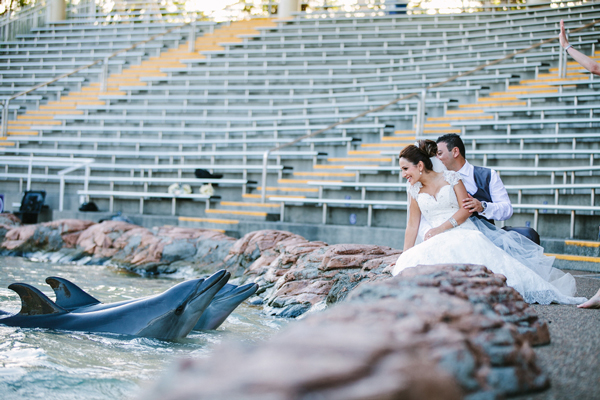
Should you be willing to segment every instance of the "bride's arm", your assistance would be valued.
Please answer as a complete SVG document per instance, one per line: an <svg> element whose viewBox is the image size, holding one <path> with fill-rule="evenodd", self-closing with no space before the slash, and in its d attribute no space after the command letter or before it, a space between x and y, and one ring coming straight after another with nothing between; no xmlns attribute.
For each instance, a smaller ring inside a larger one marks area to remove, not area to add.
<svg viewBox="0 0 600 400"><path fill-rule="evenodd" d="M470 212L461 206L456 213L449 219L440 225L428 231L425 235L424 240L427 240L436 235L446 231L455 227L465 222L470 216ZM467 198L463 196L468 196L466 189L462 181L458 181L458 182L454 187L454 191L457 199ZM456 224L455 226L453 222Z"/></svg>
<svg viewBox="0 0 600 400"><path fill-rule="evenodd" d="M414 246L417 236L419 228L421 217L421 212L417 202L413 197L409 195L410 201L409 215L407 225L405 232L404 248L403 250L405 251Z"/></svg>

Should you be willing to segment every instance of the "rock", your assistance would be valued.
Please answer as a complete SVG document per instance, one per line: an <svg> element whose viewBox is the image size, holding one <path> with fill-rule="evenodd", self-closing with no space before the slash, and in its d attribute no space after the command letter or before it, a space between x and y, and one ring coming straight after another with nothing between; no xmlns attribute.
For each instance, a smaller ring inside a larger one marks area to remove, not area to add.
<svg viewBox="0 0 600 400"><path fill-rule="evenodd" d="M4 249L3 254L20 255L28 253L43 251L44 252L56 252L64 248L73 248L78 239L79 235L95 223L90 221L86 221L69 219L55 221L32 225L15 226L6 232L4 239L0 245L0 248Z"/></svg>
<svg viewBox="0 0 600 400"><path fill-rule="evenodd" d="M181 264L195 268L199 272L212 273L224 266L223 261L236 240L221 233L209 230L186 228L167 226L151 230L121 221L110 220L97 224L91 221L75 220L59 220L51 222L33 225L12 225L6 232L0 246L2 254L19 255L35 255L35 259L57 262L73 262L81 260L86 264L102 264L108 262L114 265L143 273L175 272Z"/></svg>
<svg viewBox="0 0 600 400"><path fill-rule="evenodd" d="M546 322L539 320L533 308L525 302L519 293L505 284L505 276L494 274L484 266L466 265L438 265L434 266L422 266L405 270L399 275L398 280L403 284L411 286L417 285L440 288L443 292L448 293L464 298L477 305L487 312L494 313L499 316L506 322L511 324L533 345L542 345L550 343L549 329Z"/></svg>
<svg viewBox="0 0 600 400"><path fill-rule="evenodd" d="M144 273L170 273L175 272L182 262L187 266L203 270L208 273L213 272L220 268L235 239L218 232L209 230L168 226L150 230L145 228L120 221L105 221L83 234L77 245L83 248L85 252L97 258L109 257L112 264L125 268Z"/></svg>
<svg viewBox="0 0 600 400"><path fill-rule="evenodd" d="M390 271L401 251L382 246L366 245L329 245L283 231L264 230L251 233L238 240L214 231L170 226L149 229L119 221L92 222L72 220L22 226L10 220L0 247L4 253L41 255L52 261L76 261L82 264L106 262L143 273L169 273L188 266L200 274L226 267L239 282L252 281L261 285L251 304L261 305L266 312L283 317L303 319L272 340L257 346L239 345L221 348L208 360L182 362L175 370L175 376L165 380L147 397L182 398L186 396L216 398L332 398L355 399L378 398L494 398L547 388L548 379L539 369L531 346L550 342L548 327L514 289L506 287L506 279L482 266L466 265L442 265L411 268L392 278Z"/></svg>
<svg viewBox="0 0 600 400"><path fill-rule="evenodd" d="M146 399L180 399L197 398L249 400L254 399L307 399L316 398L339 399L461 399L460 390L450 375L432 363L422 360L416 352L395 349L389 329L374 329L368 326L356 324L350 330L346 322L327 322L320 325L298 324L259 346L237 343L219 347L208 359L182 361L175 366L155 385L139 397Z"/></svg>
<svg viewBox="0 0 600 400"><path fill-rule="evenodd" d="M176 399L199 398L222 399L299 399L320 398L343 399L452 399L456 398L493 399L544 389L549 383L547 376L539 370L536 358L525 336L503 314L495 311L493 305L500 298L508 310L521 310L514 304L522 301L513 289L506 287L503 278L480 266L449 265L433 267L378 281L363 281L343 302L323 312L308 315L265 342L255 345L228 343L216 349L211 356L200 359L179 361L160 381L140 397L146 399ZM350 255L366 255L343 246L336 249L322 248L300 257L298 263L308 264L308 258L324 272L342 268L363 269L368 257L345 258ZM485 290L488 286L508 289L497 295ZM371 251L371 256L385 256L389 252L384 248ZM299 307L299 303L285 311Z"/></svg>
<svg viewBox="0 0 600 400"><path fill-rule="evenodd" d="M249 269L250 265L256 263L253 267L253 271L248 273L245 277L251 277L263 274L263 267L271 263L281 253L276 249L281 246L289 246L302 245L310 242L302 237L286 231L270 230L261 230L248 233L236 242L231 248L229 253L224 260L227 270L235 277L241 276ZM319 243L325 244L321 242L314 242Z"/></svg>
<svg viewBox="0 0 600 400"><path fill-rule="evenodd" d="M318 304L325 303L331 304L341 300L355 287L362 282L389 278L391 274L382 272L389 265L394 263L401 252L387 247L371 245L338 245L328 246L322 242L311 242L299 236L281 241L274 247L265 251L245 270L244 277L268 289L257 293L264 298L268 313L279 316L288 315L299 315L302 311L306 312Z"/></svg>
<svg viewBox="0 0 600 400"><path fill-rule="evenodd" d="M0 213L0 225L8 227L8 228L21 225L21 220L15 215L11 213Z"/></svg>

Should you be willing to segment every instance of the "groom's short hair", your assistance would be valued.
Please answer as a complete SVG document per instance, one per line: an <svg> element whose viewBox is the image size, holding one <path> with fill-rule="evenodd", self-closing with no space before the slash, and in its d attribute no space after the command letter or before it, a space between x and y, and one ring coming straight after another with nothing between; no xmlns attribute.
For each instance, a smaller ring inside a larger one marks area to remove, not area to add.
<svg viewBox="0 0 600 400"><path fill-rule="evenodd" d="M444 142L446 144L448 151L452 151L453 148L458 148L460 153L464 159L466 157L466 153L464 144L462 140L459 135L451 133L452 134L446 134L439 137L436 141L436 143Z"/></svg>

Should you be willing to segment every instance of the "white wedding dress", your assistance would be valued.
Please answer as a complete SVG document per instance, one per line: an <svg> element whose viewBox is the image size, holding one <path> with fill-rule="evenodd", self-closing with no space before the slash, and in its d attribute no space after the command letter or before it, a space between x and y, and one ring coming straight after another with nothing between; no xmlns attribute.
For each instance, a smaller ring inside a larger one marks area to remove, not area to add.
<svg viewBox="0 0 600 400"><path fill-rule="evenodd" d="M549 304L553 302L565 304L580 304L588 299L581 297L575 297L576 286L574 277L550 266L544 270L543 277L512 257L480 232L472 221L469 219L457 227L446 231L403 252L397 261L391 274L396 275L405 269L424 265L447 264L451 263L483 265L495 273L504 275L507 279L507 285L518 291L527 303ZM460 179L460 175L453 171L443 171L444 177L449 184L442 187L435 197L425 193L419 193L422 186L419 182L409 188L409 195L416 199L423 216L434 228L446 221L458 211L459 205L453 188Z"/></svg>

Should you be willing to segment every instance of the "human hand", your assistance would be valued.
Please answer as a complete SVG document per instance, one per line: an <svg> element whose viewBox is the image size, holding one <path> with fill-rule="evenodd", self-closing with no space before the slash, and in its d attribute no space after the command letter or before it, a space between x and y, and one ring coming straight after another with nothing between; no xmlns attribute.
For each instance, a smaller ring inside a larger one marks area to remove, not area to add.
<svg viewBox="0 0 600 400"><path fill-rule="evenodd" d="M474 198L469 194L467 199L463 199L463 208L467 209L470 213L477 212L483 212L483 207L480 201Z"/></svg>
<svg viewBox="0 0 600 400"><path fill-rule="evenodd" d="M424 237L424 241L425 241L442 232L442 230L436 227L437 228L433 228L427 231Z"/></svg>
<svg viewBox="0 0 600 400"><path fill-rule="evenodd" d="M559 39L560 45L564 48L568 46L569 44L565 30L564 26L564 22L561 18L560 25L560 30Z"/></svg>

